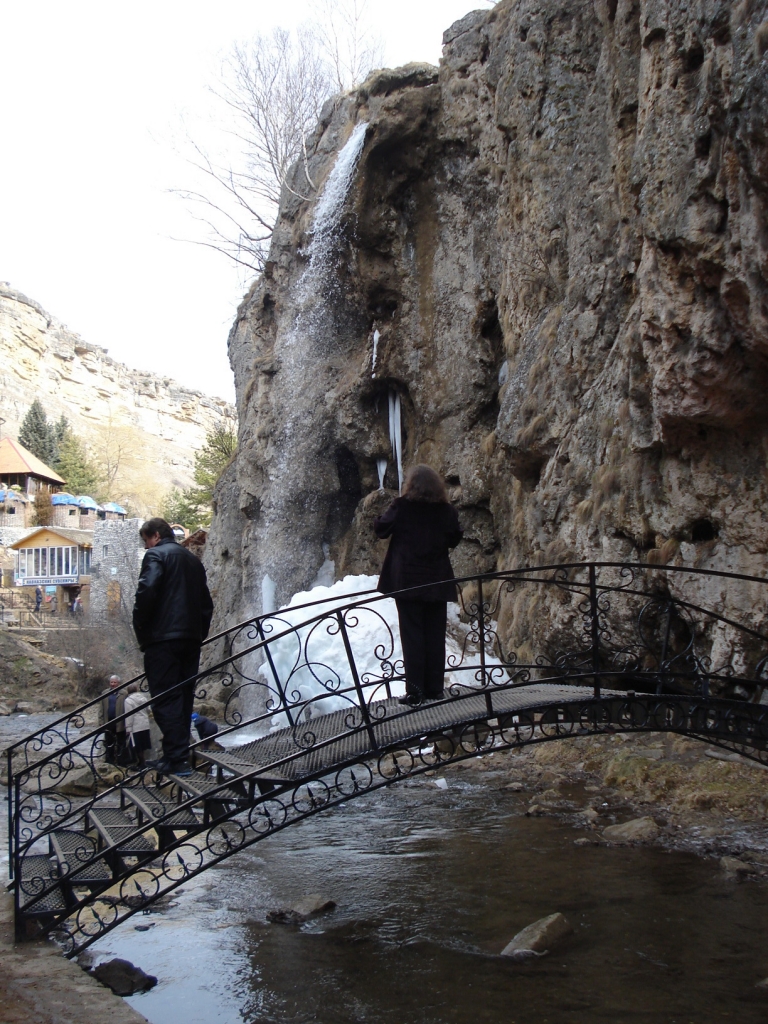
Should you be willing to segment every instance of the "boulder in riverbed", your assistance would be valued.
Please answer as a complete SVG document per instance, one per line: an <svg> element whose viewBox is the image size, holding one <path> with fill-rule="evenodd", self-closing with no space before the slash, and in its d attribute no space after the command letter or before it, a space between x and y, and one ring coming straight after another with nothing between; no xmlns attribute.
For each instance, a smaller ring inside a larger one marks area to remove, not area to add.
<svg viewBox="0 0 768 1024"><path fill-rule="evenodd" d="M725 856L720 859L720 866L722 871L732 878L743 878L754 872L753 866L735 857L729 856Z"/></svg>
<svg viewBox="0 0 768 1024"><path fill-rule="evenodd" d="M96 979L119 996L129 996L139 992L146 992L157 984L157 978L146 974L145 972L128 961L120 958L116 958L95 967L91 972Z"/></svg>
<svg viewBox="0 0 768 1024"><path fill-rule="evenodd" d="M268 912L267 918L271 923L300 924L315 915L333 910L336 906L336 902L316 893L303 897L287 909L272 911Z"/></svg>
<svg viewBox="0 0 768 1024"><path fill-rule="evenodd" d="M612 825L605 828L602 833L602 838L610 843L625 844L636 842L647 842L656 838L661 830L652 817L642 817L620 824Z"/></svg>
<svg viewBox="0 0 768 1024"><path fill-rule="evenodd" d="M553 949L572 933L573 928L563 914L558 912L538 920L517 933L502 951L501 955L519 959L527 953L533 952L540 955Z"/></svg>

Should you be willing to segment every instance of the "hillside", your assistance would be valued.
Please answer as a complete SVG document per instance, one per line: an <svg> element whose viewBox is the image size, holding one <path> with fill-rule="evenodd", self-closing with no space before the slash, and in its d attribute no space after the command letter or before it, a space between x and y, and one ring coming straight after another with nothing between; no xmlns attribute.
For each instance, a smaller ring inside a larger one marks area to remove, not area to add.
<svg viewBox="0 0 768 1024"><path fill-rule="evenodd" d="M3 435L16 437L21 421L34 398L40 398L50 419L65 415L73 428L88 444L109 444L127 449L127 484L132 502L142 513L156 510L160 496L173 486L182 488L191 485L195 451L202 447L206 434L221 424L235 427L235 409L227 402L184 387L169 378L134 370L112 359L104 348L86 342L30 299L0 281L0 385L3 397Z"/></svg>

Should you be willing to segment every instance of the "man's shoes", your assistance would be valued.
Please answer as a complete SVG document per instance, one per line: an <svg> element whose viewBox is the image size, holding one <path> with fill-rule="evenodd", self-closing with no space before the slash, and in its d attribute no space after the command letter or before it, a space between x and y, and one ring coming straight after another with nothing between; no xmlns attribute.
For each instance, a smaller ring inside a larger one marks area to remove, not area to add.
<svg viewBox="0 0 768 1024"><path fill-rule="evenodd" d="M169 761L163 758L158 760L147 762L146 767L152 769L159 775L175 775L181 777L189 777L192 773L192 769L188 759L177 761Z"/></svg>
<svg viewBox="0 0 768 1024"><path fill-rule="evenodd" d="M398 698L398 703L402 705L413 707L417 707L421 705L422 701L421 697L413 694L407 694Z"/></svg>
<svg viewBox="0 0 768 1024"><path fill-rule="evenodd" d="M445 699L446 695L445 690L441 690L438 694L431 694L424 697L424 702L430 702L437 701Z"/></svg>

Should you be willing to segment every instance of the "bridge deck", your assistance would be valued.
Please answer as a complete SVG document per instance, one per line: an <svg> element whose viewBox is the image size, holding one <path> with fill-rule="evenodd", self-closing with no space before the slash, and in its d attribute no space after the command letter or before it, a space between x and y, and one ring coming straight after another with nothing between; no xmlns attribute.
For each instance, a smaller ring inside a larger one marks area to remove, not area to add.
<svg viewBox="0 0 768 1024"><path fill-rule="evenodd" d="M258 770L258 778L277 782L298 781L302 778L375 752L357 705L350 705L349 709L338 710L268 734L241 746L223 751L205 751L202 756L237 776ZM431 702L415 709L400 705L395 698L374 702L369 706L370 724L379 751L390 750L415 737L460 727L468 729L473 721L479 722L553 705L591 699L592 687L542 684L477 693L467 687L459 700L453 698L445 703ZM603 690L604 697L618 696L620 692ZM357 728L349 732L351 715ZM486 697L490 697L492 712L490 716ZM177 782L187 789L181 777Z"/></svg>

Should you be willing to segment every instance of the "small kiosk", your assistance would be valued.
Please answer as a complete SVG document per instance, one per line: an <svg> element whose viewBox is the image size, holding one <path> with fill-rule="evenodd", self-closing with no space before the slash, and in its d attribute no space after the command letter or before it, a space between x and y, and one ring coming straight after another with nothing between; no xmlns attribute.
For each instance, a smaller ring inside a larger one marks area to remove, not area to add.
<svg viewBox="0 0 768 1024"><path fill-rule="evenodd" d="M40 587L44 590L47 607L54 603L57 611L63 613L68 610L76 596L80 596L84 606L88 606L93 534L84 530L45 526L36 529L9 547L15 552L14 582L15 586Z"/></svg>

